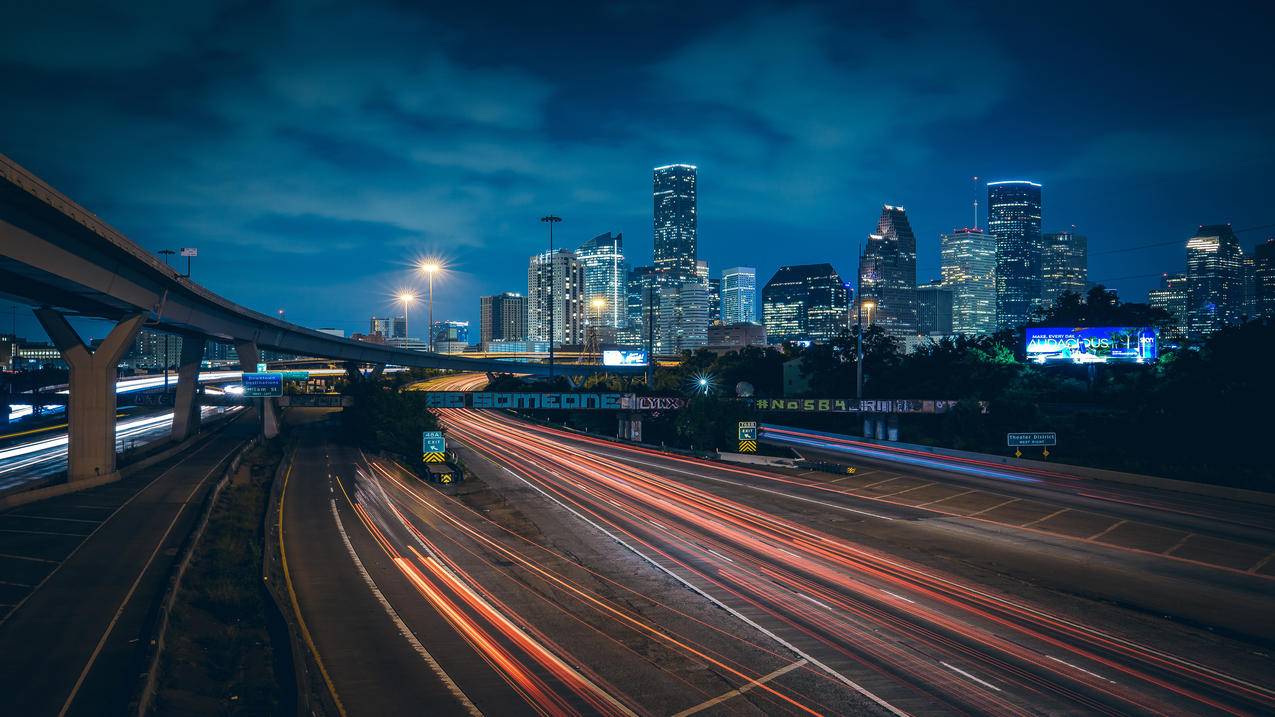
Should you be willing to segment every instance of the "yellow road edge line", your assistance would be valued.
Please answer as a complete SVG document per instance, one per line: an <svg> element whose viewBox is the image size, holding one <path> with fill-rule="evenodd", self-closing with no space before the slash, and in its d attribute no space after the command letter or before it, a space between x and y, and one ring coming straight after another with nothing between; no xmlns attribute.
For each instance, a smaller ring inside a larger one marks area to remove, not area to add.
<svg viewBox="0 0 1275 717"><path fill-rule="evenodd" d="M313 640L300 609L299 604L291 580L286 557L286 551L283 528L284 508L288 484L296 454L294 449L288 468L285 472L283 486L280 493L280 500L278 522L280 557L290 601L304 640L314 658L330 694L340 715L346 717L347 713Z"/></svg>

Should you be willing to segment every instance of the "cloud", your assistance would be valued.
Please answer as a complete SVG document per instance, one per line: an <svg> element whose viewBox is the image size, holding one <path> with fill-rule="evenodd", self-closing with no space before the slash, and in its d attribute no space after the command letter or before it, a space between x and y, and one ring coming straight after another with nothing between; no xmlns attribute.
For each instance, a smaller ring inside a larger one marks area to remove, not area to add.
<svg viewBox="0 0 1275 717"><path fill-rule="evenodd" d="M1188 126L1144 127L1109 132L1088 143L1055 172L1057 179L1159 175L1210 174L1242 171L1247 168L1267 166L1275 162L1275 148L1269 128L1275 125L1275 115L1249 118L1207 119Z"/></svg>

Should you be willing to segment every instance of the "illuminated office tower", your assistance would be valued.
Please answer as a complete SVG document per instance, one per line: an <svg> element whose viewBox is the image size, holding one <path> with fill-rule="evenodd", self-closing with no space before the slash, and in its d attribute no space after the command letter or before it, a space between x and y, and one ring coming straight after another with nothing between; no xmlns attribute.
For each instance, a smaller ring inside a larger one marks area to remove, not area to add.
<svg viewBox="0 0 1275 717"><path fill-rule="evenodd" d="M533 341L549 341L550 322L549 311L553 310L553 345L582 345L584 336L583 268L573 251L560 249L553 252L543 252L531 257L528 270L528 338ZM554 303L550 309L550 281L553 282L552 298Z"/></svg>
<svg viewBox="0 0 1275 717"><path fill-rule="evenodd" d="M1196 340L1205 338L1226 326L1240 323L1244 314L1245 293L1243 271L1243 252L1238 239L1229 224L1201 226L1195 235L1187 242L1187 337Z"/></svg>
<svg viewBox="0 0 1275 717"><path fill-rule="evenodd" d="M1033 310L1040 305L1042 295L1041 272L1042 245L1041 226L1041 185L1030 181L1001 181L988 183L988 231L997 239L997 328L1017 328L1024 325L1030 320Z"/></svg>
<svg viewBox="0 0 1275 717"><path fill-rule="evenodd" d="M654 347L657 354L672 355L706 346L707 341L709 300L707 286L695 276L685 277L675 272L657 272L655 276L655 326Z"/></svg>
<svg viewBox="0 0 1275 717"><path fill-rule="evenodd" d="M943 284L952 291L952 333L974 336L989 335L996 332L996 240L992 235L975 228L961 228L940 236L941 272Z"/></svg>
<svg viewBox="0 0 1275 717"><path fill-rule="evenodd" d="M674 271L691 277L696 274L697 244L697 213L696 166L677 164L653 169L654 230L654 266L661 271Z"/></svg>
<svg viewBox="0 0 1275 717"><path fill-rule="evenodd" d="M781 267L765 285L762 292L763 319L769 342L800 341L827 342L848 331L848 315L851 292L830 263Z"/></svg>
<svg viewBox="0 0 1275 717"><path fill-rule="evenodd" d="M723 270L720 281L721 309L721 320L723 324L729 325L749 322L756 323L756 269L752 267L732 267Z"/></svg>
<svg viewBox="0 0 1275 717"><path fill-rule="evenodd" d="M527 297L511 292L507 292L497 295L480 297L480 342L485 351L493 340L511 341L516 340L525 340L527 336Z"/></svg>
<svg viewBox="0 0 1275 717"><path fill-rule="evenodd" d="M593 325L617 329L623 326L627 319L627 266L623 254L623 235L608 233L597 236L582 244L575 253L584 271L584 304L588 322Z"/></svg>
<svg viewBox="0 0 1275 717"><path fill-rule="evenodd" d="M953 291L939 280L917 286L917 334L921 336L940 338L953 335Z"/></svg>
<svg viewBox="0 0 1275 717"><path fill-rule="evenodd" d="M1255 317L1275 318L1275 237L1263 243L1256 246L1253 253L1254 267L1255 306L1254 313Z"/></svg>
<svg viewBox="0 0 1275 717"><path fill-rule="evenodd" d="M1087 237L1071 232L1043 233L1041 263L1042 301L1045 306L1049 306L1061 295L1066 292L1072 292L1084 296L1088 282Z"/></svg>
<svg viewBox="0 0 1275 717"><path fill-rule="evenodd" d="M887 334L905 342L913 340L917 334L916 301L916 241L904 208L884 205L875 233L869 235L860 267L860 301L872 302L871 324L880 326Z"/></svg>
<svg viewBox="0 0 1275 717"><path fill-rule="evenodd" d="M388 317L384 318L376 317L372 317L370 321L370 334L380 334L385 340L406 338L406 327L407 329L406 317Z"/></svg>
<svg viewBox="0 0 1275 717"><path fill-rule="evenodd" d="M1188 281L1186 274L1167 274L1162 274L1160 288L1148 291L1148 304L1154 308L1159 308L1167 312L1172 318L1172 322L1166 332L1167 337L1180 339L1185 337L1187 333Z"/></svg>

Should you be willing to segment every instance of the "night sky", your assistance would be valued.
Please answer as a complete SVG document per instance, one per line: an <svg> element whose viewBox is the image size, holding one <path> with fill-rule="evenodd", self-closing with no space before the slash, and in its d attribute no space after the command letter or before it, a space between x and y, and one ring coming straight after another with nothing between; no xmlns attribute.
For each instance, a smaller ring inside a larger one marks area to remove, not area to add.
<svg viewBox="0 0 1275 717"><path fill-rule="evenodd" d="M526 258L546 245L541 214L559 213L558 245L572 247L601 232L623 232L632 265L651 262L651 167L679 161L699 166L699 249L715 271L737 264L757 266L760 286L780 264L830 261L852 282L856 246L873 228L882 203L906 206L918 238L918 281L938 275L938 233L973 222L971 201L986 198L980 179L1031 179L1043 183L1045 231L1075 227L1090 238L1090 276L1141 302L1161 272L1184 269L1185 241L1200 223L1230 222L1238 229L1275 223L1275 79L1269 4L1196 3L1180 10L1163 3L695 3L461 3L361 5L290 2L140 2L101 4L0 0L0 149L150 250L198 246L194 279L242 304L310 326L366 331L369 315L386 313L416 258L437 253L452 269L436 286L435 318L470 319L476 327L479 294L526 290ZM1274 227L1240 234L1246 249L1275 233ZM35 322L19 312L18 333L39 337Z"/></svg>

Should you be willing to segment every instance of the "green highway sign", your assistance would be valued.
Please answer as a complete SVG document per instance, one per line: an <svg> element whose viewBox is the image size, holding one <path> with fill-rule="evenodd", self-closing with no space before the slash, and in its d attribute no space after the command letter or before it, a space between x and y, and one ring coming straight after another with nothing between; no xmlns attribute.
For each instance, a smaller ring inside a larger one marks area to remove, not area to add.
<svg viewBox="0 0 1275 717"><path fill-rule="evenodd" d="M423 445L422 452L427 454L432 453L444 453L446 450L446 442L442 432L438 431L422 431L422 437Z"/></svg>
<svg viewBox="0 0 1275 717"><path fill-rule="evenodd" d="M286 371L280 372L284 381L307 381L310 375L309 371L299 370L295 370L293 371Z"/></svg>
<svg viewBox="0 0 1275 717"><path fill-rule="evenodd" d="M738 424L738 441L757 441L757 421L740 421Z"/></svg>
<svg viewBox="0 0 1275 717"><path fill-rule="evenodd" d="M1007 445L1011 447L1034 446L1052 446L1057 445L1057 437L1055 432L1020 432L1020 433L1007 433Z"/></svg>
<svg viewBox="0 0 1275 717"><path fill-rule="evenodd" d="M266 363L260 362L256 364L257 373L264 373L268 372L268 368Z"/></svg>

